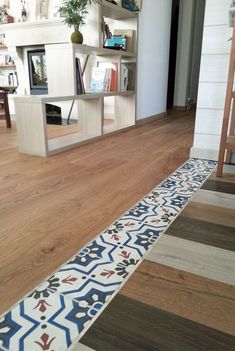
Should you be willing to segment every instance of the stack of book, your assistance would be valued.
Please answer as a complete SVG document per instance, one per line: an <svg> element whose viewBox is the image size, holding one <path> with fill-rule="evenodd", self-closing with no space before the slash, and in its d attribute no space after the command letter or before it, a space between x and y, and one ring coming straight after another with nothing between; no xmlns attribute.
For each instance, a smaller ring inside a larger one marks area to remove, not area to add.
<svg viewBox="0 0 235 351"><path fill-rule="evenodd" d="M1 54L0 57L0 65L7 65L14 64L14 62L12 61L10 56L9 55L5 55Z"/></svg>
<svg viewBox="0 0 235 351"><path fill-rule="evenodd" d="M135 31L134 30L126 29L115 29L113 34L112 37L106 39L105 42L104 47L106 48L120 50L132 52L134 51L134 35Z"/></svg>
<svg viewBox="0 0 235 351"><path fill-rule="evenodd" d="M117 90L117 73L118 67L117 63L103 62L98 62L96 66L92 68L92 74L91 78L90 89L88 89L92 92L113 92Z"/></svg>
<svg viewBox="0 0 235 351"><path fill-rule="evenodd" d="M0 74L0 86L12 86L17 87L18 85L18 79L17 72L11 72L13 73L4 74Z"/></svg>
<svg viewBox="0 0 235 351"><path fill-rule="evenodd" d="M134 50L134 37L135 31L130 29L114 29L114 37L116 38L121 37L125 37L125 50L131 52L135 51Z"/></svg>
<svg viewBox="0 0 235 351"><path fill-rule="evenodd" d="M18 86L18 79L17 72L11 72L13 73L9 73L8 76L8 85L11 86Z"/></svg>

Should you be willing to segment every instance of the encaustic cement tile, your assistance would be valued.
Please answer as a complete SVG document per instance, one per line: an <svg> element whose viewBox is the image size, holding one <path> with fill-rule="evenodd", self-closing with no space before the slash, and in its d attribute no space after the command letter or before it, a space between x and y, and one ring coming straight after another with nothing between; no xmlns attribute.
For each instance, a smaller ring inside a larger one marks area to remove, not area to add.
<svg viewBox="0 0 235 351"><path fill-rule="evenodd" d="M125 281L134 271L136 267L143 257L175 218L179 214L195 191L200 187L215 167L216 163L212 161L191 159L158 186L150 193L83 249L55 273L39 286L26 298L0 319L0 345L4 351L38 351L42 350L55 351L64 351L79 339L79 335L87 330L95 316L104 308Z"/></svg>
<svg viewBox="0 0 235 351"><path fill-rule="evenodd" d="M67 350L77 338L77 337L103 306L107 299L107 297L113 293L113 291L101 292L94 289L87 289L82 298L75 300L59 295L54 292L50 293L51 295L45 298L38 295L38 290L33 294L22 301L1 319L0 328L0 335L3 347L10 350L29 351L38 351L42 350L57 351Z"/></svg>

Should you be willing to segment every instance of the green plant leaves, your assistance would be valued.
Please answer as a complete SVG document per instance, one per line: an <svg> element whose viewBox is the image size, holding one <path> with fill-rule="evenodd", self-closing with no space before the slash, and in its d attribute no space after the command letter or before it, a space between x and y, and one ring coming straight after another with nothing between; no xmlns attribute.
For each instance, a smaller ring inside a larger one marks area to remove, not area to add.
<svg viewBox="0 0 235 351"><path fill-rule="evenodd" d="M59 14L64 17L64 23L70 27L74 27L75 31L78 31L81 25L85 24L85 18L87 14L88 13L86 9L87 5L101 3L102 0L64 0L58 10Z"/></svg>

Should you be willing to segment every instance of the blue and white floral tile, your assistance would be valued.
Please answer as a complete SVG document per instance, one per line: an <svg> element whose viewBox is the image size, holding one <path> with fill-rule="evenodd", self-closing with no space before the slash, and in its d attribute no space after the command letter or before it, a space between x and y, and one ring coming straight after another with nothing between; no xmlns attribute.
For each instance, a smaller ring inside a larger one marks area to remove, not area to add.
<svg viewBox="0 0 235 351"><path fill-rule="evenodd" d="M215 167L216 163L212 161L191 159L158 186L149 194L132 208L113 224L67 262L55 273L41 284L22 301L0 319L0 351L38 351L42 350L55 351L64 351L77 342L79 338L89 327L93 319L105 307L128 277L132 274L145 255L160 236L182 210L195 191L200 187Z"/></svg>
<svg viewBox="0 0 235 351"><path fill-rule="evenodd" d="M50 296L45 298L39 296L36 292L22 301L1 319L0 330L0 335L2 344L7 350L38 351L42 350L57 351L67 350L70 345L75 342L77 338L90 321L96 314L106 301L107 297L114 292L110 292L98 291L94 289L87 289L82 298L76 301L62 295L52 292Z"/></svg>

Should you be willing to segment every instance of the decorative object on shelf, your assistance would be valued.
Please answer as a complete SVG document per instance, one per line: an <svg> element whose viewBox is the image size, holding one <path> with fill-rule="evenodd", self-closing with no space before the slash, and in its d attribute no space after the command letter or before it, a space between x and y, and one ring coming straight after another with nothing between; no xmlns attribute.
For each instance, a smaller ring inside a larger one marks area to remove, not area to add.
<svg viewBox="0 0 235 351"><path fill-rule="evenodd" d="M22 9L21 14L21 16L22 22L26 22L27 20L27 12L25 6L26 1L21 0Z"/></svg>
<svg viewBox="0 0 235 351"><path fill-rule="evenodd" d="M0 6L0 24L12 23L13 21L13 17L8 14L8 10L9 10L7 6L7 5L3 4L5 5Z"/></svg>
<svg viewBox="0 0 235 351"><path fill-rule="evenodd" d="M86 9L87 5L96 4L101 2L101 0L64 0L58 10L58 11L63 18L64 16L64 22L67 26L72 27L74 27L74 31L71 35L71 41L72 43L81 44L83 43L83 36L81 32L80 33L80 28L84 23L85 25L85 18L87 14L88 13Z"/></svg>
<svg viewBox="0 0 235 351"><path fill-rule="evenodd" d="M4 34L0 34L0 45L5 46L6 42L5 41L6 37L5 39L5 34L3 33Z"/></svg>
<svg viewBox="0 0 235 351"><path fill-rule="evenodd" d="M48 17L48 6L49 0L36 0L36 13L35 13L37 21L38 20L47 19Z"/></svg>
<svg viewBox="0 0 235 351"><path fill-rule="evenodd" d="M7 15L7 9L6 5L2 5L1 7L0 5L0 23L2 24L7 23L6 19Z"/></svg>
<svg viewBox="0 0 235 351"><path fill-rule="evenodd" d="M105 21L104 17L102 17L101 26L102 35L102 39L103 47L105 47L105 42L106 44L107 39L111 39L112 38L112 34L107 23Z"/></svg>
<svg viewBox="0 0 235 351"><path fill-rule="evenodd" d="M235 0L232 0L229 10L229 26L232 27L233 27L235 18Z"/></svg>
<svg viewBox="0 0 235 351"><path fill-rule="evenodd" d="M141 3L143 1L137 0L122 0L122 7L130 11L137 12L135 11L139 12L140 11Z"/></svg>

